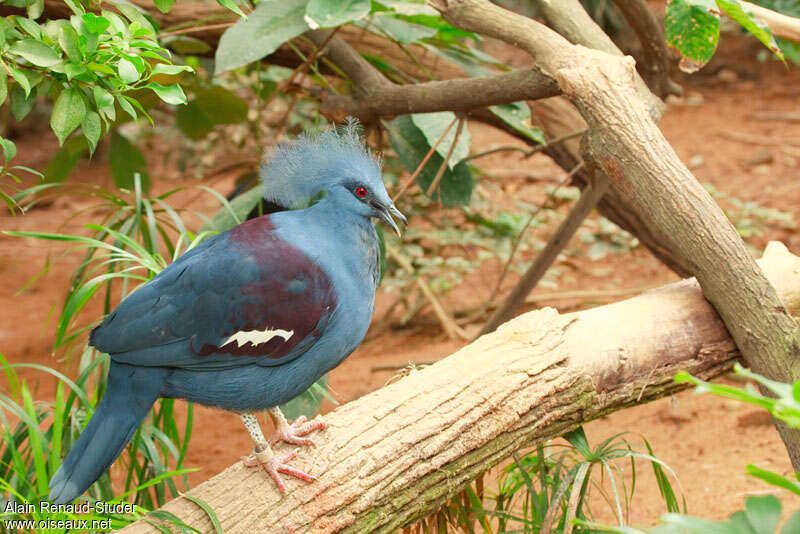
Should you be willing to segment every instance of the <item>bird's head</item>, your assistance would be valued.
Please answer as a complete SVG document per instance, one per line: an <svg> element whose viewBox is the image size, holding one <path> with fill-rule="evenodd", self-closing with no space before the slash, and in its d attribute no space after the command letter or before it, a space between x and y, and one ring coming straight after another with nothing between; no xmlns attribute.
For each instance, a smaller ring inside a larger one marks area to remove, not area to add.
<svg viewBox="0 0 800 534"><path fill-rule="evenodd" d="M304 208L324 196L329 196L341 207L363 216L378 218L400 235L400 231L393 217L406 224L406 218L395 206L386 190L382 179L380 159L369 151L360 136L360 128L356 120L349 120L345 126L324 131L318 134L305 134L292 141L277 146L271 160L262 167L261 176L264 199L286 209Z"/></svg>

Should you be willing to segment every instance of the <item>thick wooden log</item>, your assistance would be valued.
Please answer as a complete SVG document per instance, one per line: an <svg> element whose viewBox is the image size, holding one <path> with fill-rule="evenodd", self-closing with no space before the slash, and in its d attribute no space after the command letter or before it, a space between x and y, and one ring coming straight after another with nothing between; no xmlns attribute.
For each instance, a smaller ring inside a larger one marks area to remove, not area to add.
<svg viewBox="0 0 800 534"><path fill-rule="evenodd" d="M682 388L671 379L681 369L708 380L729 370L739 354L724 325L693 279L658 288L626 301L566 315L544 309L524 314L439 362L341 407L325 416L330 428L314 436L318 448L301 450L292 464L319 477L313 484L288 480L288 494L281 498L264 472L246 468L239 462L190 492L213 507L226 533L248 532L390 532L430 513L477 476L524 447L561 434L601 415L667 395ZM800 315L800 260L779 243L770 243L759 263L792 314ZM204 532L212 531L204 512L187 499L179 498L163 507ZM124 530L130 533L157 532L152 526L140 521Z"/></svg>

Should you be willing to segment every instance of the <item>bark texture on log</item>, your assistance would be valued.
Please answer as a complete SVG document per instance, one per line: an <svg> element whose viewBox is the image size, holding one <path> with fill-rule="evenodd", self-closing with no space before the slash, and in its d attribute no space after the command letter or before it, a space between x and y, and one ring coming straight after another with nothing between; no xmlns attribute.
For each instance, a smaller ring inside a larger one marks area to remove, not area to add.
<svg viewBox="0 0 800 534"><path fill-rule="evenodd" d="M288 480L289 493L281 499L267 475L237 463L190 492L213 507L226 533L275 532L390 532L430 513L476 477L521 448L564 433L585 422L621 408L652 400L686 387L671 380L681 369L708 380L729 370L739 354L722 321L692 280L684 280L618 303L564 316L549 308L524 314L439 362L341 407L326 416L329 428L314 437L318 448L301 450L292 464L318 477L312 484ZM792 313L800 314L800 260L779 243L770 243L760 263ZM179 498L163 507L204 532L212 531L204 512L187 499ZM142 520L124 530L130 533L158 532Z"/></svg>

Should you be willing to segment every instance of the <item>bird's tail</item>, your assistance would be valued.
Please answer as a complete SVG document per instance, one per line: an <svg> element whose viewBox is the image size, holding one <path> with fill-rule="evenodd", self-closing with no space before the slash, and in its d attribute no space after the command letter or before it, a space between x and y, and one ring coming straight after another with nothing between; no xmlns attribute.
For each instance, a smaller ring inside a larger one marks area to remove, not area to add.
<svg viewBox="0 0 800 534"><path fill-rule="evenodd" d="M106 391L92 418L49 483L50 492L47 500L57 504L69 503L79 496L106 471L120 454L159 396L169 371L162 368L132 366L112 362L109 371Z"/></svg>

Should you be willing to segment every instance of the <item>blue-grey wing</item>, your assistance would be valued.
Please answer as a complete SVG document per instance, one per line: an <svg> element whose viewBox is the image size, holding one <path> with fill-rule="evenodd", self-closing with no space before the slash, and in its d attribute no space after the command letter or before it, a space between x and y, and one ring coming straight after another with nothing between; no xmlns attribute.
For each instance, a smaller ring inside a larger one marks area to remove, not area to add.
<svg viewBox="0 0 800 534"><path fill-rule="evenodd" d="M180 258L152 280L134 291L92 332L90 343L99 350L110 354L115 361L137 365L213 369L255 364L271 366L280 365L301 355L322 335L336 307L336 297L333 285L326 273L301 251L278 237L268 215L244 223L203 243Z"/></svg>

